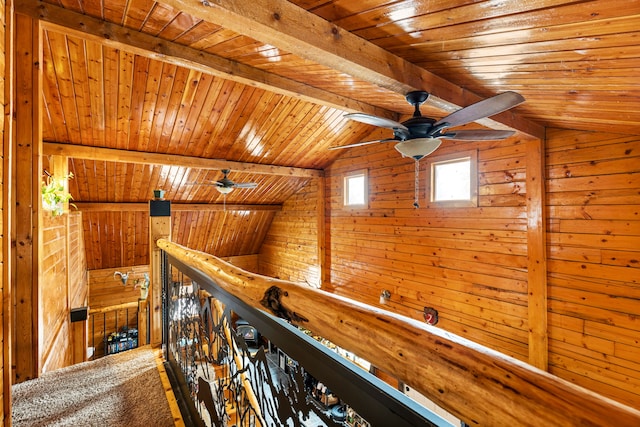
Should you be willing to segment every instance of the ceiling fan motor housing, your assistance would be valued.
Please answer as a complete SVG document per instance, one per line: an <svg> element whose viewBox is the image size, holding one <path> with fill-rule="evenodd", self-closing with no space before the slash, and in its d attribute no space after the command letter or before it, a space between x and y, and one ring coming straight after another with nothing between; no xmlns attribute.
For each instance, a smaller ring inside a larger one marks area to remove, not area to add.
<svg viewBox="0 0 640 427"><path fill-rule="evenodd" d="M394 135L398 137L402 140L417 138L423 138L431 136L432 132L433 124L435 123L435 119L430 118L422 116L415 116L401 123L408 128L408 132L403 130L400 136L394 129Z"/></svg>

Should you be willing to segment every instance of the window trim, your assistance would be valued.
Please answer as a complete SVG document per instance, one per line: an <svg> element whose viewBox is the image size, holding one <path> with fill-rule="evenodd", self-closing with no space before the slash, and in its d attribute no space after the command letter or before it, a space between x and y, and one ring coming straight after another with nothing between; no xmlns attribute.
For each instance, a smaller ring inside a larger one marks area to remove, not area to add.
<svg viewBox="0 0 640 427"><path fill-rule="evenodd" d="M426 194L428 198L427 202L428 206L439 207L478 207L478 171L477 150L468 150L440 156L427 157L427 173ZM437 164L452 163L457 160L461 160L469 158L470 170L470 200L442 200L438 201L434 200L435 184L435 175L434 171Z"/></svg>
<svg viewBox="0 0 640 427"><path fill-rule="evenodd" d="M343 177L342 194L343 192L343 207L349 209L360 209L368 207L369 199L368 176L368 169L361 169L346 173ZM348 204L348 195L349 197L348 188L348 180L351 178L358 177L361 176L364 178L363 188L364 194L364 204Z"/></svg>

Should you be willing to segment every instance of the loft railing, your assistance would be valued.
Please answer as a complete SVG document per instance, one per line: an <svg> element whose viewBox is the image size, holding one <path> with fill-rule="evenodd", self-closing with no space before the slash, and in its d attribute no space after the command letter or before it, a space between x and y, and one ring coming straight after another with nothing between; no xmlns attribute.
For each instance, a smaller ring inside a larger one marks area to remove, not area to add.
<svg viewBox="0 0 640 427"><path fill-rule="evenodd" d="M165 270L165 330L167 357L174 371L182 374L181 395L190 397L190 418L197 424L212 426L232 425L239 426L341 426L348 419L359 419L353 426L365 427L370 425L407 426L452 426L345 358L339 356L299 329L282 320L250 306L218 287L212 278L168 255L168 266ZM249 349L247 341L263 345ZM239 315L245 323L241 325L236 319ZM267 345L261 337L268 337ZM323 387L329 386L330 393Z"/></svg>
<svg viewBox="0 0 640 427"><path fill-rule="evenodd" d="M131 349L147 343L147 334L149 318L147 301L140 301L89 309L89 346L92 350L91 359L96 359L108 355Z"/></svg>
<svg viewBox="0 0 640 427"><path fill-rule="evenodd" d="M181 283L173 288L183 291L184 280L175 280L177 268L189 275L189 282L194 282L239 315L257 328L312 374L322 362L328 364L320 374L329 376L323 379L357 412L372 425L440 425L442 421L381 382L338 357L333 358L321 345L293 326L300 326L371 362L378 368L396 377L469 425L569 426L582 425L604 426L640 425L640 411L615 402L512 358L421 322L316 289L249 273L208 254L191 250L161 238L156 244L166 253L173 270L166 271L167 281ZM203 356L199 349L204 344L222 360L229 360L228 351L214 346L215 342L207 342L208 331L220 328L218 323L204 326L190 357L185 354L184 364ZM181 332L169 329L171 319L167 319L165 336L172 340L186 332L181 338L183 343L194 342L196 327L186 326ZM280 425L263 423L264 411L246 409L248 425ZM204 301L198 310L205 312L210 309L197 288L193 298ZM252 358L245 345L229 343L240 347L244 358ZM302 398L287 397L278 401L299 402ZM175 295L167 295L166 302L185 298ZM237 370L246 372L252 369L247 366L235 366ZM203 367L198 365L190 367L192 373ZM346 384L340 383L346 377Z"/></svg>

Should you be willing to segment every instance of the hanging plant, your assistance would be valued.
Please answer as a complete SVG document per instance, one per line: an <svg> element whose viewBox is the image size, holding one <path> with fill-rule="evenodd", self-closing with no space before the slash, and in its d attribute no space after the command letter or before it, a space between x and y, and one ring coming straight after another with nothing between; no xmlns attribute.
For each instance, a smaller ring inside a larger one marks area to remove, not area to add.
<svg viewBox="0 0 640 427"><path fill-rule="evenodd" d="M70 172L69 174L62 177L56 177L45 171L46 178L43 180L41 189L42 199L42 205L44 210L49 211L55 216L61 215L64 213L63 208L64 203L74 199L66 189L66 181L73 178L73 173ZM73 204L69 204L75 208L78 208Z"/></svg>

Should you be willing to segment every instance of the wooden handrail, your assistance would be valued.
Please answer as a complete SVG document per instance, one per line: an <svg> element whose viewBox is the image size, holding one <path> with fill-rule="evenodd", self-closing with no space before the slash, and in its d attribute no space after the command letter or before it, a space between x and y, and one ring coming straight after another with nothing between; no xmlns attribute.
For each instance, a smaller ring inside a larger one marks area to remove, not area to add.
<svg viewBox="0 0 640 427"><path fill-rule="evenodd" d="M92 308L89 309L89 315L96 314L104 313L121 309L138 308L138 302L130 302L114 305L102 307Z"/></svg>
<svg viewBox="0 0 640 427"><path fill-rule="evenodd" d="M316 289L247 272L209 254L192 250L164 239L158 239L157 245L179 261L192 266L213 278L219 286L251 306L263 310L268 306L282 317L289 317L293 323L302 326L363 358L407 384L470 425L567 426L583 425L602 426L640 425L640 411L609 399L513 358L432 326L388 311Z"/></svg>

